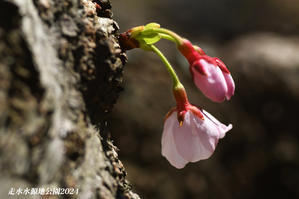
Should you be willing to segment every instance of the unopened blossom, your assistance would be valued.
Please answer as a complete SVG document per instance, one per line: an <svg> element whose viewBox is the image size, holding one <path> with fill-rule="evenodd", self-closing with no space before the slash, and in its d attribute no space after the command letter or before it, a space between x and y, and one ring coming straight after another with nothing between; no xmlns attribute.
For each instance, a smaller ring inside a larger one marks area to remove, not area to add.
<svg viewBox="0 0 299 199"><path fill-rule="evenodd" d="M185 56L188 61L190 65L189 69L192 75L193 80L198 89L200 89L203 93L206 96L210 99L215 102L221 102L225 100L229 100L234 93L235 89L234 81L229 71L225 65L220 59L212 57L207 56L204 51L197 47L196 46L196 50L188 40L184 40L184 42L179 48L180 52Z"/></svg>
<svg viewBox="0 0 299 199"><path fill-rule="evenodd" d="M168 114L164 123L164 127L162 137L162 154L170 163L170 164L179 169L184 167L189 162L197 162L197 161L209 158L215 150L219 139L223 138L227 132L232 128L231 124L227 126L221 123L207 112L196 107L190 104L183 92L175 94L177 102L177 107L173 108Z"/></svg>

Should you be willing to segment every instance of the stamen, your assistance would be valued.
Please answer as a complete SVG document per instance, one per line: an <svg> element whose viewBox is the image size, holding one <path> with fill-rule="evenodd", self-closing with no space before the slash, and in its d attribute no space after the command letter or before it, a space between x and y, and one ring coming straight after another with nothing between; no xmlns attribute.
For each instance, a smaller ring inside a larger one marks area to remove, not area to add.
<svg viewBox="0 0 299 199"><path fill-rule="evenodd" d="M179 124L180 128L183 124L183 121L180 121Z"/></svg>

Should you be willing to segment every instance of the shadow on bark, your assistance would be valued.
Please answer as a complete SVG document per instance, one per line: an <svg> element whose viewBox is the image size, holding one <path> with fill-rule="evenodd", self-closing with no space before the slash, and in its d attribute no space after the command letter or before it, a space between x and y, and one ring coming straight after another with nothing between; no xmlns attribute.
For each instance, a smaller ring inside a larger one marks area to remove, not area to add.
<svg viewBox="0 0 299 199"><path fill-rule="evenodd" d="M106 127L105 117L111 110L122 88L122 73L125 56L120 49L115 35L118 28L117 23L111 19L111 5L109 1L65 0L67 1L51 0L18 1L0 1L0 153L0 198L7 198L10 188L46 188L79 188L79 195L56 195L57 197L72 198L140 198L131 191L129 183L125 179L126 173L122 164L118 158L117 149L109 139L109 131Z"/></svg>

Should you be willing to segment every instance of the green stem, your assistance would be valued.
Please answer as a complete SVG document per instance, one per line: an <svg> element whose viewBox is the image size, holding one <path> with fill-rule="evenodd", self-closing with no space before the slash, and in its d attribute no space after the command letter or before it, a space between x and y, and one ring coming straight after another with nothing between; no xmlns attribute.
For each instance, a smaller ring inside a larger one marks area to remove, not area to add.
<svg viewBox="0 0 299 199"><path fill-rule="evenodd" d="M164 28L153 28L153 29L155 32L164 34L168 35L173 38L174 42L178 45L182 45L183 41L183 38L178 35L172 31ZM163 38L163 35L162 36Z"/></svg>
<svg viewBox="0 0 299 199"><path fill-rule="evenodd" d="M158 48L153 45L149 45L149 46L152 50L155 53L159 56L165 65L168 71L172 78L173 82L173 86L174 88L178 88L178 87L182 88L183 86L180 81L176 73L171 65L166 58Z"/></svg>
<svg viewBox="0 0 299 199"><path fill-rule="evenodd" d="M160 36L164 39L166 39L175 43L177 43L177 41L172 37L168 35L163 33L159 33Z"/></svg>

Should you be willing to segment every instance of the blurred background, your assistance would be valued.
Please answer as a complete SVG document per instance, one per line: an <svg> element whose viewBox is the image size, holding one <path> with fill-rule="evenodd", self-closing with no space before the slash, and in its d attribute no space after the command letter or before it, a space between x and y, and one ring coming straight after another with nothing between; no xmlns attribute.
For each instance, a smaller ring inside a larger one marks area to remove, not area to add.
<svg viewBox="0 0 299 199"><path fill-rule="evenodd" d="M221 58L230 70L236 84L235 96L230 100L220 104L209 101L194 86L188 70L188 64L171 43L166 41L158 45L173 65L186 88L191 102L205 109L225 124L233 123L234 128L219 142L214 154L210 159L187 165L184 169L178 170L171 166L161 154L161 138L164 116L175 104L171 90L171 81L163 64L154 54L137 49L127 52L128 58L124 73L125 81L124 89L109 119L112 138L119 149L120 158L128 172L128 179L142 199L220 199L299 198L299 50L299 0L187 0L183 1L179 0L112 0L114 16L122 32L134 26L143 25L150 22L157 22L199 45L208 55Z"/></svg>

